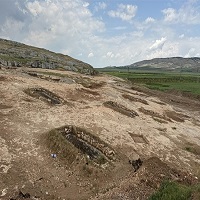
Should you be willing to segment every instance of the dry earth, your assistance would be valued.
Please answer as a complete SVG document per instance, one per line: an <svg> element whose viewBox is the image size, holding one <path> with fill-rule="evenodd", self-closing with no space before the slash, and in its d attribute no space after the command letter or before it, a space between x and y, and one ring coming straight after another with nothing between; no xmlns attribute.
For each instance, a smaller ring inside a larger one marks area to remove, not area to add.
<svg viewBox="0 0 200 200"><path fill-rule="evenodd" d="M190 184L198 181L200 174L200 102L187 98L177 96L173 94L167 94L134 87L121 79L105 75L93 76L86 76L70 72L65 72L28 68L12 69L0 68L0 199L49 199L75 200L80 199L147 199L159 186L166 177ZM73 152L78 154L73 157L73 162L69 164L64 155L65 151L60 151L50 147L48 137L50 131L68 125L81 128L74 136L69 134L70 130L66 129L63 138L72 142ZM95 163L91 156L83 154L84 149L95 154L103 155L104 161ZM129 159L133 160L142 158L143 163L137 172L134 172L133 166L129 164ZM82 137L82 130L86 130L87 134ZM77 146L86 143L85 149ZM51 157L52 153L56 154L56 158ZM98 144L94 142L98 139Z"/></svg>

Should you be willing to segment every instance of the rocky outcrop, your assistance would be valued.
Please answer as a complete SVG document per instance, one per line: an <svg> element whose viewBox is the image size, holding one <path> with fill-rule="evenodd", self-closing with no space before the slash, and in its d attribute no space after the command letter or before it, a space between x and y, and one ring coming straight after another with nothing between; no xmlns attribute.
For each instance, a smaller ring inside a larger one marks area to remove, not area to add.
<svg viewBox="0 0 200 200"><path fill-rule="evenodd" d="M0 39L0 65L2 66L15 67L20 67L24 66L34 68L54 69L58 69L77 72L85 74L94 75L97 73L93 68L92 66L79 60L73 58L69 56L52 52L47 50L30 46L16 42L3 39Z"/></svg>

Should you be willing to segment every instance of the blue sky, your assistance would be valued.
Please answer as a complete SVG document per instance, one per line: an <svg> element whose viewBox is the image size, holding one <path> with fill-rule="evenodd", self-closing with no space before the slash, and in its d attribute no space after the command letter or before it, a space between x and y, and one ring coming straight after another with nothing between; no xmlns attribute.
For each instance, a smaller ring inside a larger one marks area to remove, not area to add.
<svg viewBox="0 0 200 200"><path fill-rule="evenodd" d="M46 48L53 51L63 53L86 62L95 67L103 67L112 65L119 66L130 64L141 60L159 57L170 57L174 56L191 57L195 56L200 57L200 0L0 0L0 37L17 41L39 47Z"/></svg>

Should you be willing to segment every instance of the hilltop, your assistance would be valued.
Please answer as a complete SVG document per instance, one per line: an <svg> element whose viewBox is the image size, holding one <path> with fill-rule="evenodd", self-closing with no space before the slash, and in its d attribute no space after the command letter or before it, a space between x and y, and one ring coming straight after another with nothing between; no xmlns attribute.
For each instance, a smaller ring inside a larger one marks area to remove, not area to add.
<svg viewBox="0 0 200 200"><path fill-rule="evenodd" d="M185 58L181 57L170 57L168 58L156 58L149 60L145 60L134 63L129 65L116 67L112 67L110 68L122 69L127 69L127 68L135 70L140 70L159 71L163 71L182 72L199 72L200 70L200 58L198 57ZM111 67L107 67L106 69L107 69Z"/></svg>
<svg viewBox="0 0 200 200"><path fill-rule="evenodd" d="M96 74L96 72L91 65L90 65L79 60L75 59L71 57L70 56L52 52L45 49L35 47L12 41L3 39L0 39L0 65L10 67L29 67L34 68L55 69L64 70L77 72L87 74L92 74L90 75Z"/></svg>

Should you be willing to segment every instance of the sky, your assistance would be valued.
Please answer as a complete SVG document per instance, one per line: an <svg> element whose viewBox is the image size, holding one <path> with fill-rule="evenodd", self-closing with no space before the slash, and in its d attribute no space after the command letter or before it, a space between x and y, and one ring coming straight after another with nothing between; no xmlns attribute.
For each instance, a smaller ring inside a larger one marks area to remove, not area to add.
<svg viewBox="0 0 200 200"><path fill-rule="evenodd" d="M56 52L62 53L91 64L94 67L121 66L131 64L138 61L161 57L172 57L176 56L187 57L200 57L200 0L0 0L0 38L4 38L47 49Z"/></svg>

